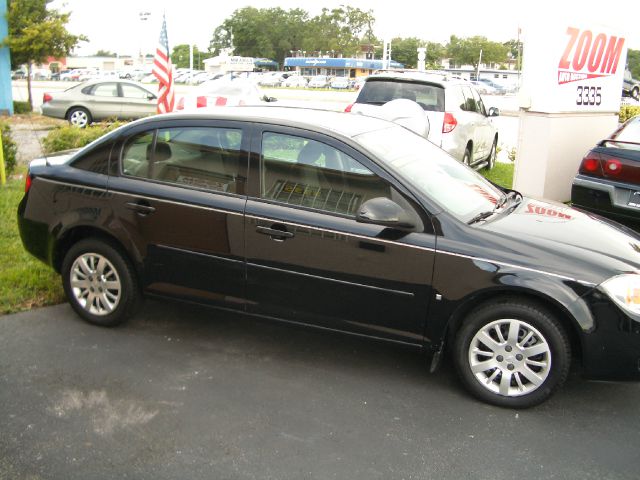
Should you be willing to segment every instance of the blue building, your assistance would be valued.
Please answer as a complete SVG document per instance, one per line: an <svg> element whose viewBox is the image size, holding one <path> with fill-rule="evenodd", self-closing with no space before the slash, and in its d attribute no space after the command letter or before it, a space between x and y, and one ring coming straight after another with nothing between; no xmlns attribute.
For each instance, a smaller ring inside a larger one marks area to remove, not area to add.
<svg viewBox="0 0 640 480"><path fill-rule="evenodd" d="M0 47L0 114L13 114L13 108L11 84L11 70L9 49L6 47ZM7 11L7 4L6 0L0 0L0 41L4 40L8 35L8 26L6 17Z"/></svg>
<svg viewBox="0 0 640 480"><path fill-rule="evenodd" d="M312 57L286 57L284 63L285 69L298 71L302 75L308 77L318 75L323 75L353 78L370 75L376 71L387 68L386 62L382 60L377 60L357 58L334 58ZM390 68L402 68L405 66L392 60L390 63Z"/></svg>

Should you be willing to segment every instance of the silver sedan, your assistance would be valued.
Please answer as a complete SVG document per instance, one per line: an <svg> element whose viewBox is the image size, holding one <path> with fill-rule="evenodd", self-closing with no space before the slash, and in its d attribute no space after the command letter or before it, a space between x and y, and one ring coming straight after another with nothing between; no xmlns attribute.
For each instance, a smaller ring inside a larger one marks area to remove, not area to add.
<svg viewBox="0 0 640 480"><path fill-rule="evenodd" d="M133 119L155 114L157 106L157 96L139 84L130 81L120 80L103 80L90 81L74 86L61 92L45 93L43 97L42 114L50 117L66 119L73 125L84 127L93 122L110 118L117 119Z"/></svg>

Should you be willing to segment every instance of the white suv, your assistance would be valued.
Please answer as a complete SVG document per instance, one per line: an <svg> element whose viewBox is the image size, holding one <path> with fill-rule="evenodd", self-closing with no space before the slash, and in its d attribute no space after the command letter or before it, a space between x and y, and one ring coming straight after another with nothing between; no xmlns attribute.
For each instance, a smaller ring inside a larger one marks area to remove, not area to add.
<svg viewBox="0 0 640 480"><path fill-rule="evenodd" d="M484 167L492 168L495 164L498 133L490 118L499 115L499 109L491 107L487 110L481 97L473 85L464 80L431 73L399 71L376 74L368 77L360 91L354 104L349 106L347 110L359 114L378 116L377 109L388 102L399 99L413 100L421 106L428 118L430 127L427 138L460 161L476 168Z"/></svg>

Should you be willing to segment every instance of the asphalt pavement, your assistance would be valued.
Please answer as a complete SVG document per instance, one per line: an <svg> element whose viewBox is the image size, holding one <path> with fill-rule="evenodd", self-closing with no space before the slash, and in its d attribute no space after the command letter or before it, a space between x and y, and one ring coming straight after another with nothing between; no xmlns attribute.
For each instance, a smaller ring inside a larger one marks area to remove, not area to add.
<svg viewBox="0 0 640 480"><path fill-rule="evenodd" d="M573 373L564 389L542 406L519 412L485 405L469 397L461 388L450 366L429 375L425 358L415 351L374 341L272 323L244 316L169 302L147 301L138 316L121 328L107 329L84 324L66 304L0 317L0 479L327 479L637 479L640 475L640 383L588 383Z"/></svg>

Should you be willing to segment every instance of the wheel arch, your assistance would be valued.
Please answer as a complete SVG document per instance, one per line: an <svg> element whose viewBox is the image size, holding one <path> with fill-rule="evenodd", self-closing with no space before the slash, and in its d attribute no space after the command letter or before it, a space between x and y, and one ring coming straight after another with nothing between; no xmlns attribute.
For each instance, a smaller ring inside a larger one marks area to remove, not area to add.
<svg viewBox="0 0 640 480"><path fill-rule="evenodd" d="M568 307L545 293L527 289L514 289L508 290L500 289L501 291L489 290L481 292L468 299L457 308L448 319L442 339L444 349L448 348L452 343L456 334L464 322L467 315L474 309L489 303L496 303L512 301L524 301L540 307L550 312L558 321L568 335L573 354L582 362L583 355L582 350L581 333L583 329Z"/></svg>
<svg viewBox="0 0 640 480"><path fill-rule="evenodd" d="M82 104L75 104L70 106L66 109L64 118L68 120L70 112L74 110L75 109L81 109L87 111L91 119L93 116L89 108L86 106Z"/></svg>
<svg viewBox="0 0 640 480"><path fill-rule="evenodd" d="M91 238L99 239L111 245L123 254L129 262L138 276L141 274L141 270L140 263L135 260L123 243L115 236L97 227L93 226L79 225L71 228L62 233L58 238L55 243L52 250L51 262L56 272L60 273L64 259L70 248L78 242L84 239Z"/></svg>

